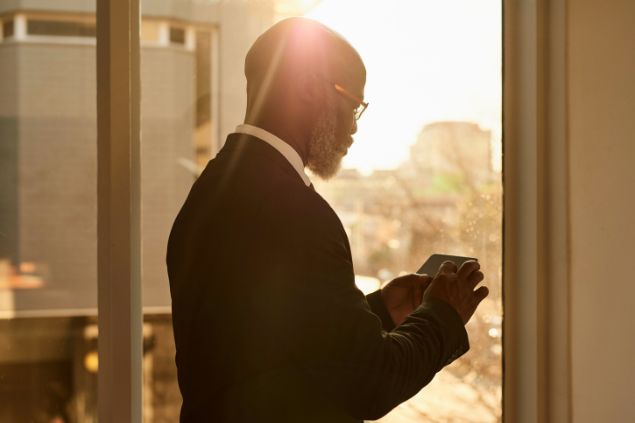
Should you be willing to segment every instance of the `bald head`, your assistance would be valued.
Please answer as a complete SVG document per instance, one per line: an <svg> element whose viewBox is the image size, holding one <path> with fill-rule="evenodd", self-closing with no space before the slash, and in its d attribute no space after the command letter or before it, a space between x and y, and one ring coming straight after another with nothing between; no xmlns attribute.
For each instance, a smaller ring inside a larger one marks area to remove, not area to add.
<svg viewBox="0 0 635 423"><path fill-rule="evenodd" d="M365 68L359 55L346 40L334 31L319 23L309 19L296 17L283 20L271 27L260 36L251 47L246 57L244 69L248 87L248 103L252 106L258 97L262 100L278 95L286 90L290 78L301 76L317 76L340 82L342 78L354 77L365 81Z"/></svg>
<svg viewBox="0 0 635 423"><path fill-rule="evenodd" d="M247 80L247 106L245 122L262 128L279 137L296 150L306 166L319 176L326 179L334 175L353 141L352 135L357 131L355 112L363 100L366 74L364 65L358 53L343 37L318 22L303 18L289 18L278 23L263 33L255 42L247 54L245 65L245 73Z"/></svg>

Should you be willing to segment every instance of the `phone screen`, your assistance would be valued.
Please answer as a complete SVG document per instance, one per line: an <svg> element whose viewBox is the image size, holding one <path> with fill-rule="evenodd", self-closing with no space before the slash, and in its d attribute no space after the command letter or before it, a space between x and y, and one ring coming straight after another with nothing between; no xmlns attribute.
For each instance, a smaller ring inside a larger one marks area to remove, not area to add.
<svg viewBox="0 0 635 423"><path fill-rule="evenodd" d="M426 261L419 269L416 273L421 274L427 274L433 277L437 274L439 268L443 262L447 261L451 261L455 263L459 268L465 261L472 260L477 260L476 258L460 256L440 254L432 254Z"/></svg>

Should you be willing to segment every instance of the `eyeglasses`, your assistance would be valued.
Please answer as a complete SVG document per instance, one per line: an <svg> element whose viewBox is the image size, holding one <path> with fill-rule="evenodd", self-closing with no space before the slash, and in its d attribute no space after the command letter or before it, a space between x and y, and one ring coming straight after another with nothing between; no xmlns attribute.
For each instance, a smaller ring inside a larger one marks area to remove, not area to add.
<svg viewBox="0 0 635 423"><path fill-rule="evenodd" d="M370 103L364 101L344 88L340 84L332 83L336 91L346 97L355 102L357 105L354 110L354 117L356 121L359 120L362 115Z"/></svg>

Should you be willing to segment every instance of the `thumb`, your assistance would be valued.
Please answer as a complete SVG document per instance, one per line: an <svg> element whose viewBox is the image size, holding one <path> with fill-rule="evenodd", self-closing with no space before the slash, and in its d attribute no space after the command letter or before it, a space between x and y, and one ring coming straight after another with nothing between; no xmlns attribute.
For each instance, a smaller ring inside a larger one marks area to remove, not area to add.
<svg viewBox="0 0 635 423"><path fill-rule="evenodd" d="M413 273L404 275L395 279L399 286L406 288L419 289L421 288L425 290L432 280L430 276L426 274L421 274Z"/></svg>
<svg viewBox="0 0 635 423"><path fill-rule="evenodd" d="M414 296L415 294L415 302L414 306L416 307L423 301L423 297L425 292L430 285L433 279L432 277L426 274L417 274L416 281L416 285L414 285L415 289Z"/></svg>
<svg viewBox="0 0 635 423"><path fill-rule="evenodd" d="M433 277L432 277L427 274L417 274L417 276L416 285L422 289L424 291L426 290L431 283L433 279Z"/></svg>

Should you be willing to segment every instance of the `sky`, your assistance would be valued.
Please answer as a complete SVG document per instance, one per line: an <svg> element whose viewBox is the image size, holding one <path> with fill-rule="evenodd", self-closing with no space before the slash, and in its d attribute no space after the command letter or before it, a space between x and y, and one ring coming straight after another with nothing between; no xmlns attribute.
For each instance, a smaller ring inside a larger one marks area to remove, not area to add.
<svg viewBox="0 0 635 423"><path fill-rule="evenodd" d="M501 0L322 0L305 15L322 22L342 35L357 49L366 64L367 74L365 98L370 104L359 122L355 142L344 159L343 167L355 167L363 172L396 167L408 157L409 149L425 124L441 120L463 120L477 123L494 134L493 150L495 156L500 156L502 75L501 17Z"/></svg>

